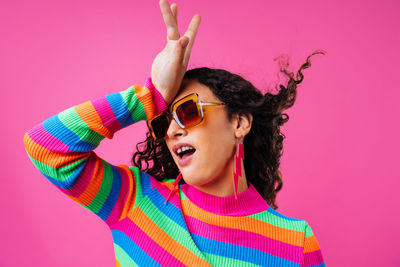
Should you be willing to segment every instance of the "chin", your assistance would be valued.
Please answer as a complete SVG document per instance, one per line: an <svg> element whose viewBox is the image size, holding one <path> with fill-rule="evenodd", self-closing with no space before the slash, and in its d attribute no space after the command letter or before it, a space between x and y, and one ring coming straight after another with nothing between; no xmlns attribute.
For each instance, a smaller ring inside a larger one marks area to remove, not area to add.
<svg viewBox="0 0 400 267"><path fill-rule="evenodd" d="M213 180L212 179L210 180L211 176L212 178L212 173L207 173L201 172L198 170L204 170L204 168L198 168L195 170L183 170L182 173L183 178L187 184L194 186L201 186L209 183Z"/></svg>
<svg viewBox="0 0 400 267"><path fill-rule="evenodd" d="M200 160L197 154L197 157L194 157L190 163L186 166L181 167L177 164L178 167L186 184L196 186L200 186L206 184L210 182L210 178L214 177L218 170L215 169L215 163L211 164L208 160L204 162L204 160Z"/></svg>
<svg viewBox="0 0 400 267"><path fill-rule="evenodd" d="M182 175L184 180L186 184L193 185L198 185L202 183L203 182L201 178L196 176L196 175L189 171L189 172L182 171Z"/></svg>

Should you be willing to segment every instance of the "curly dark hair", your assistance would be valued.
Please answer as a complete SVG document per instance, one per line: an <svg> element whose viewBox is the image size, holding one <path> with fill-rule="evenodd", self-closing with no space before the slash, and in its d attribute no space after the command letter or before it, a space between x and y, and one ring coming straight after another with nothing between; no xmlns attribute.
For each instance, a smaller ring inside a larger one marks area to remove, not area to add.
<svg viewBox="0 0 400 267"><path fill-rule="evenodd" d="M276 195L282 188L283 184L282 175L279 169L285 135L280 131L280 127L289 120L289 116L281 112L293 106L296 99L297 85L302 82L304 77L301 71L311 66L310 58L316 54L325 54L325 51L317 50L307 57L306 61L299 69L296 74L287 70L288 64L287 60L280 61L280 72L286 75L288 79L286 87L282 85L276 86L281 90L276 94L267 93L264 95L248 81L240 76L221 69L199 68L188 70L184 76L183 80L194 80L209 87L216 97L225 104L229 119L235 114L251 113L253 117L251 129L244 139L245 156L244 163L245 171L248 182L250 182L273 209L277 209L276 200ZM133 154L132 161L140 170L147 173L160 181L167 179L174 178L179 174L179 170L175 163L165 142L156 143L148 131L145 140L136 145L137 152ZM185 183L182 178L181 183Z"/></svg>

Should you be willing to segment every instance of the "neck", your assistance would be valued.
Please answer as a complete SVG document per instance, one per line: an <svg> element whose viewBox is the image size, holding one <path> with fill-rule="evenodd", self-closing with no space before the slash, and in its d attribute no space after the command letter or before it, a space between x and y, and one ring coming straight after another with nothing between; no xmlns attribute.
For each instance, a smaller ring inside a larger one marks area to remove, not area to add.
<svg viewBox="0 0 400 267"><path fill-rule="evenodd" d="M216 196L223 197L233 196L234 194L233 174L234 166L234 162L232 159L229 164L225 169L225 170L222 174L215 178L214 178L212 182L203 185L199 185L193 186L197 189L205 193ZM243 160L241 160L241 167L242 173L238 180L238 194L242 193L248 189L247 179L245 174Z"/></svg>

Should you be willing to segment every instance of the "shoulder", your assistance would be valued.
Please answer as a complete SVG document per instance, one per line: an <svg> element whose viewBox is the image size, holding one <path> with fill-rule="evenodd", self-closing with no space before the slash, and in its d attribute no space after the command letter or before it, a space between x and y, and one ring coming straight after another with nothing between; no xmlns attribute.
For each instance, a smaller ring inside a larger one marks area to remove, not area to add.
<svg viewBox="0 0 400 267"><path fill-rule="evenodd" d="M287 230L296 231L299 237L306 240L310 239L310 240L315 238L313 231L308 221L303 219L291 217L284 215L281 213L270 207L267 211L264 211L268 214L263 216L268 217L269 220L271 220L278 223L277 224Z"/></svg>
<svg viewBox="0 0 400 267"><path fill-rule="evenodd" d="M288 216L283 214L284 213L279 212L271 207L269 207L266 211L251 215L249 216L251 217L260 220L278 227L281 229L289 230L298 232L305 233L308 224L305 220L298 218Z"/></svg>

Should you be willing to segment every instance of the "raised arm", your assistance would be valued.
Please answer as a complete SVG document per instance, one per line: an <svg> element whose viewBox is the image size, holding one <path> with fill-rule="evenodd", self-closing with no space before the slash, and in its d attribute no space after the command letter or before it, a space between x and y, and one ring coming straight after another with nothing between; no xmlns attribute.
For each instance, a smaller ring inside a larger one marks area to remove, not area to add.
<svg viewBox="0 0 400 267"><path fill-rule="evenodd" d="M133 85L124 91L82 103L66 110L44 121L25 133L24 142L26 150L33 163L46 178L72 199L95 213L109 224L117 221L122 218L134 203L135 195L136 177L127 166L114 166L99 158L93 151L105 137L112 139L115 132L136 122L150 118L166 108L166 104L151 85L151 79L147 80L146 86Z"/></svg>
<svg viewBox="0 0 400 267"><path fill-rule="evenodd" d="M140 183L140 171L135 167L129 168L125 165L115 166L98 157L93 151L105 137L112 139L115 132L141 120L148 120L165 110L178 90L189 59L191 50L200 20L199 16L194 16L185 36L179 37L176 24L177 8L175 4L170 6L167 1L161 0L160 6L168 32L167 43L166 47L158 54L153 63L151 73L144 86L134 85L123 91L85 102L65 110L35 126L24 135L24 144L27 152L33 163L44 176L64 193L72 199L93 212L110 225L124 218L133 207L137 199L136 190Z"/></svg>
<svg viewBox="0 0 400 267"><path fill-rule="evenodd" d="M187 68L191 52L201 19L200 15L194 15L184 35L180 37L177 21L177 6L175 3L170 6L167 0L160 0L160 7L161 11L167 31L167 42L165 48L157 55L152 64L151 75L154 85L161 93L167 104L170 104L176 95L180 87L182 80Z"/></svg>

